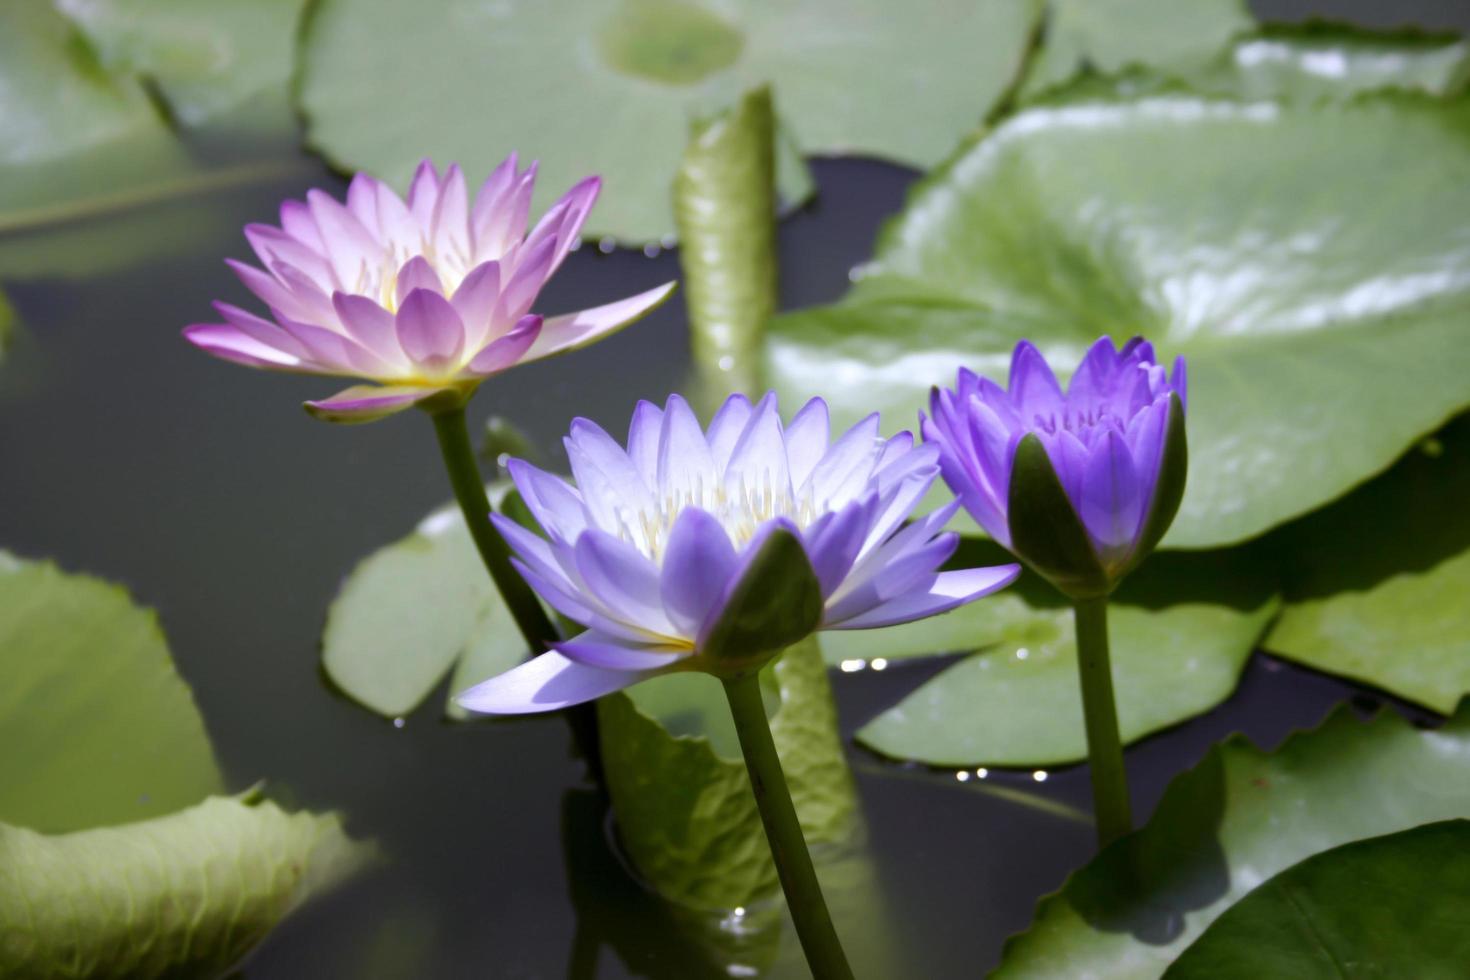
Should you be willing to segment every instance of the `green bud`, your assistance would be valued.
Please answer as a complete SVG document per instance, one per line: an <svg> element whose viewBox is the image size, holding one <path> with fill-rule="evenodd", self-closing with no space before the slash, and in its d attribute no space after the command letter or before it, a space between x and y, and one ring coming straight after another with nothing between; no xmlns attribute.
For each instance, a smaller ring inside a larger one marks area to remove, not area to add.
<svg viewBox="0 0 1470 980"><path fill-rule="evenodd" d="M701 668L720 677L735 677L758 669L780 651L810 635L819 626L824 606L820 586L801 542L789 530L777 529L768 536L733 590L721 616L706 635L700 649Z"/></svg>

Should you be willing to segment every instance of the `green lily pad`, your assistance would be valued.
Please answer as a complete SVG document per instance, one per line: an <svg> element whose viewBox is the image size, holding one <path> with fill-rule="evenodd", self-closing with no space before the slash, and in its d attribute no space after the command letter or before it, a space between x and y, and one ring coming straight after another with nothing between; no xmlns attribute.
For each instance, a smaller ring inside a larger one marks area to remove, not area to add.
<svg viewBox="0 0 1470 980"><path fill-rule="evenodd" d="M1387 95L1334 104L1243 103L1177 92L1135 96L1092 93L1025 109L965 148L921 185L881 238L877 259L844 302L775 318L767 335L767 374L786 398L825 394L840 425L880 408L893 426L910 424L933 384L951 384L960 364L1000 378L1015 341L1028 336L1058 365L1074 365L1096 336L1145 334L1168 356L1189 357L1190 482L1165 547L1200 548L1242 541L1331 500L1388 466L1411 443L1470 403L1470 346L1462 342L1470 305L1470 194L1470 100Z"/></svg>
<svg viewBox="0 0 1470 980"><path fill-rule="evenodd" d="M1291 977L1300 980L1354 976L1454 977L1464 974L1470 951L1470 820L1444 821L1344 845L1313 856L1269 879L1216 919L1164 974L1172 980L1253 980L1260 977Z"/></svg>
<svg viewBox="0 0 1470 980"><path fill-rule="evenodd" d="M403 185L422 156L461 161L472 178L481 178L512 149L543 161L534 208L543 208L585 173L601 173L608 184L585 232L630 241L657 240L675 231L669 187L687 140L689 119L734 104L744 91L769 82L792 140L804 153L858 153L927 168L947 153L955 134L974 128L1008 91L1041 8L1030 0L990 0L909 5L899 15L883 0L792 4L702 3L691 0L584 0L570 5L514 0L405 5L391 0L325 0L313 6L304 32L300 97L312 144L345 169L364 169ZM393 57L383 58L379 39L391 38Z"/></svg>
<svg viewBox="0 0 1470 980"><path fill-rule="evenodd" d="M1023 86L1023 94L1028 97L1062 85L1087 70L1107 75L1142 66L1154 70L1188 69L1210 60L1236 36L1255 26L1243 0L1194 0L1185 4L1169 0L1049 0L1045 37Z"/></svg>
<svg viewBox="0 0 1470 980"><path fill-rule="evenodd" d="M1313 668L1365 682L1446 714L1470 691L1470 524L1463 516L1470 497L1470 419L1459 420L1410 452L1400 463L1341 502L1284 529L1272 543L1286 567L1286 607L1263 644L1271 651Z"/></svg>
<svg viewBox="0 0 1470 980"><path fill-rule="evenodd" d="M1404 830L1423 823L1470 816L1470 705L1465 705L1441 730L1420 730L1390 711L1362 723L1344 706L1315 731L1294 735L1273 753L1265 753L1237 735L1214 747L1199 765L1171 782L1148 825L1112 844L1040 904L1030 930L1009 940L996 977L1085 977L1135 980L1161 976L1172 960L1232 904L1277 873L1318 852L1350 842Z"/></svg>
<svg viewBox="0 0 1470 980"><path fill-rule="evenodd" d="M85 576L65 574L48 562L25 561L0 551L0 695L0 743L16 750L0 753L0 821L53 833L142 819L174 811L222 790L222 778L190 691L176 673L154 612L135 606L123 588Z"/></svg>
<svg viewBox="0 0 1470 980"><path fill-rule="evenodd" d="M883 630L830 634L825 646L830 662L871 661L958 650L980 650L937 675L858 731L858 741L883 755L944 766L1049 766L1081 761L1087 755L1071 610L1054 590L1028 571L1015 587L943 616ZM1272 574L1243 551L1154 555L1126 582L1110 605L1109 626L1121 734L1127 744L1214 707L1232 693L1251 651L1278 607ZM994 562L991 545L967 564Z"/></svg>
<svg viewBox="0 0 1470 980"><path fill-rule="evenodd" d="M255 799L214 797L182 812L137 823L52 836L0 823L0 975L35 980L217 976L232 966L282 919L311 895L321 893L364 866L373 851L347 838L336 815L286 814L273 804Z"/></svg>
<svg viewBox="0 0 1470 980"><path fill-rule="evenodd" d="M529 653L511 615L485 571L459 509L451 503L429 514L410 535L372 554L353 569L329 609L323 637L323 665L331 680L356 701L386 717L399 717L419 705L453 668L445 713L462 721L468 714L454 702L453 695L479 681L515 666ZM493 484L487 488L498 508L509 493L509 484Z"/></svg>
<svg viewBox="0 0 1470 980"><path fill-rule="evenodd" d="M185 126L198 126L225 113L241 113L246 118L292 129L287 88L294 65L294 45L303 0L57 0L56 7L82 30L106 70L117 75L140 75L155 81L174 118Z"/></svg>

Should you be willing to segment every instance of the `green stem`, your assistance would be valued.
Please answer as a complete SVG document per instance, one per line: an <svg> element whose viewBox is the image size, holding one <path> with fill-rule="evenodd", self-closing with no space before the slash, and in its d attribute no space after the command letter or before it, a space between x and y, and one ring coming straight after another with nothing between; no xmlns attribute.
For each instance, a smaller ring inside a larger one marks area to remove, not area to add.
<svg viewBox="0 0 1470 980"><path fill-rule="evenodd" d="M852 980L852 973L829 914L788 788L767 720L757 672L724 680L725 690L774 862L805 956L816 980Z"/></svg>
<svg viewBox="0 0 1470 980"><path fill-rule="evenodd" d="M1078 664L1099 845L1104 846L1132 830L1129 794L1118 723L1110 662L1107 623L1107 597L1097 597L1075 601L1075 618Z"/></svg>
<svg viewBox="0 0 1470 980"><path fill-rule="evenodd" d="M533 654L539 654L560 638L557 629L546 614L531 588L510 563L508 546L489 519L492 507L484 488L467 428L463 405L436 412L432 415L442 455L456 499L485 566Z"/></svg>

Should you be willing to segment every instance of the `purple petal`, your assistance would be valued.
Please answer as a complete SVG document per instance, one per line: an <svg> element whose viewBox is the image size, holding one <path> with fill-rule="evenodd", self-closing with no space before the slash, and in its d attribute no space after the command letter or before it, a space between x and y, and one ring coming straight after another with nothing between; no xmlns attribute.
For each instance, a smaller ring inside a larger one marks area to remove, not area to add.
<svg viewBox="0 0 1470 980"><path fill-rule="evenodd" d="M422 256L414 256L401 267L396 276L396 299L400 307L414 290L422 289L443 297L443 284L434 267Z"/></svg>
<svg viewBox="0 0 1470 980"><path fill-rule="evenodd" d="M1129 549L1138 531L1143 513L1143 496L1131 455L1123 436L1110 430L1088 456L1080 496L1073 499L1083 523L1097 546L1104 552Z"/></svg>
<svg viewBox="0 0 1470 980"><path fill-rule="evenodd" d="M574 541L589 525L589 517L581 495L559 477L545 472L519 459L511 459L507 464L507 472L533 516L549 534L565 542Z"/></svg>
<svg viewBox="0 0 1470 980"><path fill-rule="evenodd" d="M1175 359L1171 385L1180 397L1181 405L1187 410L1188 406L1187 391L1187 378L1186 361L1181 354Z"/></svg>
<svg viewBox="0 0 1470 980"><path fill-rule="evenodd" d="M521 318L507 334L491 342L478 352L469 364L469 370L472 374L487 376L504 370L517 364L536 339L542 329L543 317L533 314Z"/></svg>
<svg viewBox="0 0 1470 980"><path fill-rule="evenodd" d="M582 534L575 543L576 566L592 595L623 625L650 634L650 640L660 638L676 640L677 634L664 611L661 597L659 570L649 558L628 542L593 527Z"/></svg>
<svg viewBox="0 0 1470 980"><path fill-rule="evenodd" d="M306 402L306 408L315 417L327 421L352 424L373 421L407 409L428 398L448 390L442 387L356 385L344 390L326 399Z"/></svg>
<svg viewBox="0 0 1470 980"><path fill-rule="evenodd" d="M999 590L1010 584L1020 574L1020 564L1005 565L939 573L924 591L916 590L892 599L857 616L838 622L826 622L825 627L831 629L866 629L900 624L942 613Z"/></svg>
<svg viewBox="0 0 1470 980"><path fill-rule="evenodd" d="M728 495L769 493L778 499L791 496L792 489L780 416L774 394L768 394L754 407L751 417L736 443L723 476L725 489Z"/></svg>
<svg viewBox="0 0 1470 980"><path fill-rule="evenodd" d="M708 513L696 508L687 508L676 519L669 535L660 576L660 593L663 606L673 624L682 634L692 637L709 617L722 596L739 563L737 552L720 522Z"/></svg>
<svg viewBox="0 0 1470 980"><path fill-rule="evenodd" d="M1112 388L1118 367L1118 355L1110 337L1102 336L1090 347L1069 383L1067 391L1067 403L1074 411L1085 410L1086 406L1105 399Z"/></svg>
<svg viewBox="0 0 1470 980"><path fill-rule="evenodd" d="M598 526L606 528L618 528L625 520L625 513L631 507L634 511L651 512L654 508L653 496L638 471L621 446L596 424L586 419L573 419L569 435L564 441L572 471L585 504Z"/></svg>
<svg viewBox="0 0 1470 980"><path fill-rule="evenodd" d="M828 406L822 398L813 398L804 405L785 429L785 442L792 487L799 488L803 486L827 450L830 440L830 426Z"/></svg>
<svg viewBox="0 0 1470 980"><path fill-rule="evenodd" d="M1037 348L1028 341L1020 341L1013 352L1008 386L1010 398L1023 420L1029 424L1033 416L1049 416L1060 412L1063 407L1062 392L1050 367Z"/></svg>
<svg viewBox="0 0 1470 980"><path fill-rule="evenodd" d="M656 669L631 671L611 670L583 665L554 650L542 654L515 668L481 683L460 694L455 700L468 711L492 714L517 714L543 712L589 701L629 686L660 672Z"/></svg>
<svg viewBox="0 0 1470 980"><path fill-rule="evenodd" d="M865 487L882 444L879 438L879 416L875 412L858 423L837 439L814 468L809 481L816 500L834 508L856 497Z"/></svg>
<svg viewBox="0 0 1470 980"><path fill-rule="evenodd" d="M872 522L877 506L876 494L871 494L863 498L850 502L832 514L832 518L815 533L809 533L805 547L820 586L824 598L830 597L838 588L853 567Z"/></svg>
<svg viewBox="0 0 1470 980"><path fill-rule="evenodd" d="M735 445L748 422L753 408L747 396L741 393L736 393L729 396L715 414L706 430L706 439L718 470L722 473L727 466Z"/></svg>
<svg viewBox="0 0 1470 980"><path fill-rule="evenodd" d="M657 486L658 450L664 410L650 402L641 399L635 407L630 423L627 445L627 454L632 461L646 486L653 488Z"/></svg>
<svg viewBox="0 0 1470 980"><path fill-rule="evenodd" d="M585 666L620 671L635 671L666 668L689 657L692 650L630 644L616 637L590 630L568 640L555 644L555 649L574 661Z"/></svg>
<svg viewBox="0 0 1470 980"><path fill-rule="evenodd" d="M688 403L678 395L671 395L666 403L661 424L657 464L657 492L665 500L698 501L718 487L719 479L703 430Z"/></svg>
<svg viewBox="0 0 1470 980"><path fill-rule="evenodd" d="M587 600L578 587L569 582L564 573L546 575L538 568L514 555L510 563L538 596L563 616L585 626L590 625L598 616L593 603Z"/></svg>
<svg viewBox="0 0 1470 980"><path fill-rule="evenodd" d="M411 291L398 309L396 320L396 331L401 348L415 364L430 372L441 372L458 360L463 353L464 341L463 325L451 304L436 292L423 288Z"/></svg>
<svg viewBox="0 0 1470 980"><path fill-rule="evenodd" d="M670 282L654 289L616 302L570 314L548 318L537 343L533 345L525 360L534 360L577 349L637 320L662 303L674 290L676 283Z"/></svg>
<svg viewBox="0 0 1470 980"><path fill-rule="evenodd" d="M939 567L953 555L958 546L959 536L953 533L944 533L908 549L897 551L879 567L874 569L859 582L846 586L828 607L827 620L834 622L843 622L857 618L889 601L917 592L927 593Z"/></svg>

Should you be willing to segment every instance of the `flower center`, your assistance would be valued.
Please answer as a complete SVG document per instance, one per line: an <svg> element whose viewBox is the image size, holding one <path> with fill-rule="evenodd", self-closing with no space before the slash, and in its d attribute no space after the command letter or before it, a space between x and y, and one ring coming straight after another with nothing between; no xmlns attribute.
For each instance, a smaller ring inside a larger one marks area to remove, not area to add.
<svg viewBox="0 0 1470 980"><path fill-rule="evenodd" d="M794 494L786 480L779 487L769 471L762 471L758 478L746 478L731 487L723 483L707 487L701 478L686 486L669 488L661 498L656 499L651 510L619 510L615 532L659 564L662 560L673 525L683 511L691 507L704 510L720 522L738 551L751 541L762 524L776 517L787 517L800 528L805 528L823 512L809 490Z"/></svg>
<svg viewBox="0 0 1470 980"><path fill-rule="evenodd" d="M443 251L432 241L425 237L420 239L416 248L392 240L384 244L379 260L375 266L366 258L361 263L356 280L351 287L351 292L373 298L386 310L396 313L398 306L398 275L404 264L416 256L425 259L437 277L441 291L446 298L453 295L475 264L466 244L451 240Z"/></svg>
<svg viewBox="0 0 1470 980"><path fill-rule="evenodd" d="M1033 427L1050 435L1055 435L1062 430L1083 437L1093 429L1102 428L1125 429L1125 424L1121 418L1104 406L1094 406L1083 409L1077 409L1069 406L1059 413L1045 414L1036 413L1033 417Z"/></svg>

